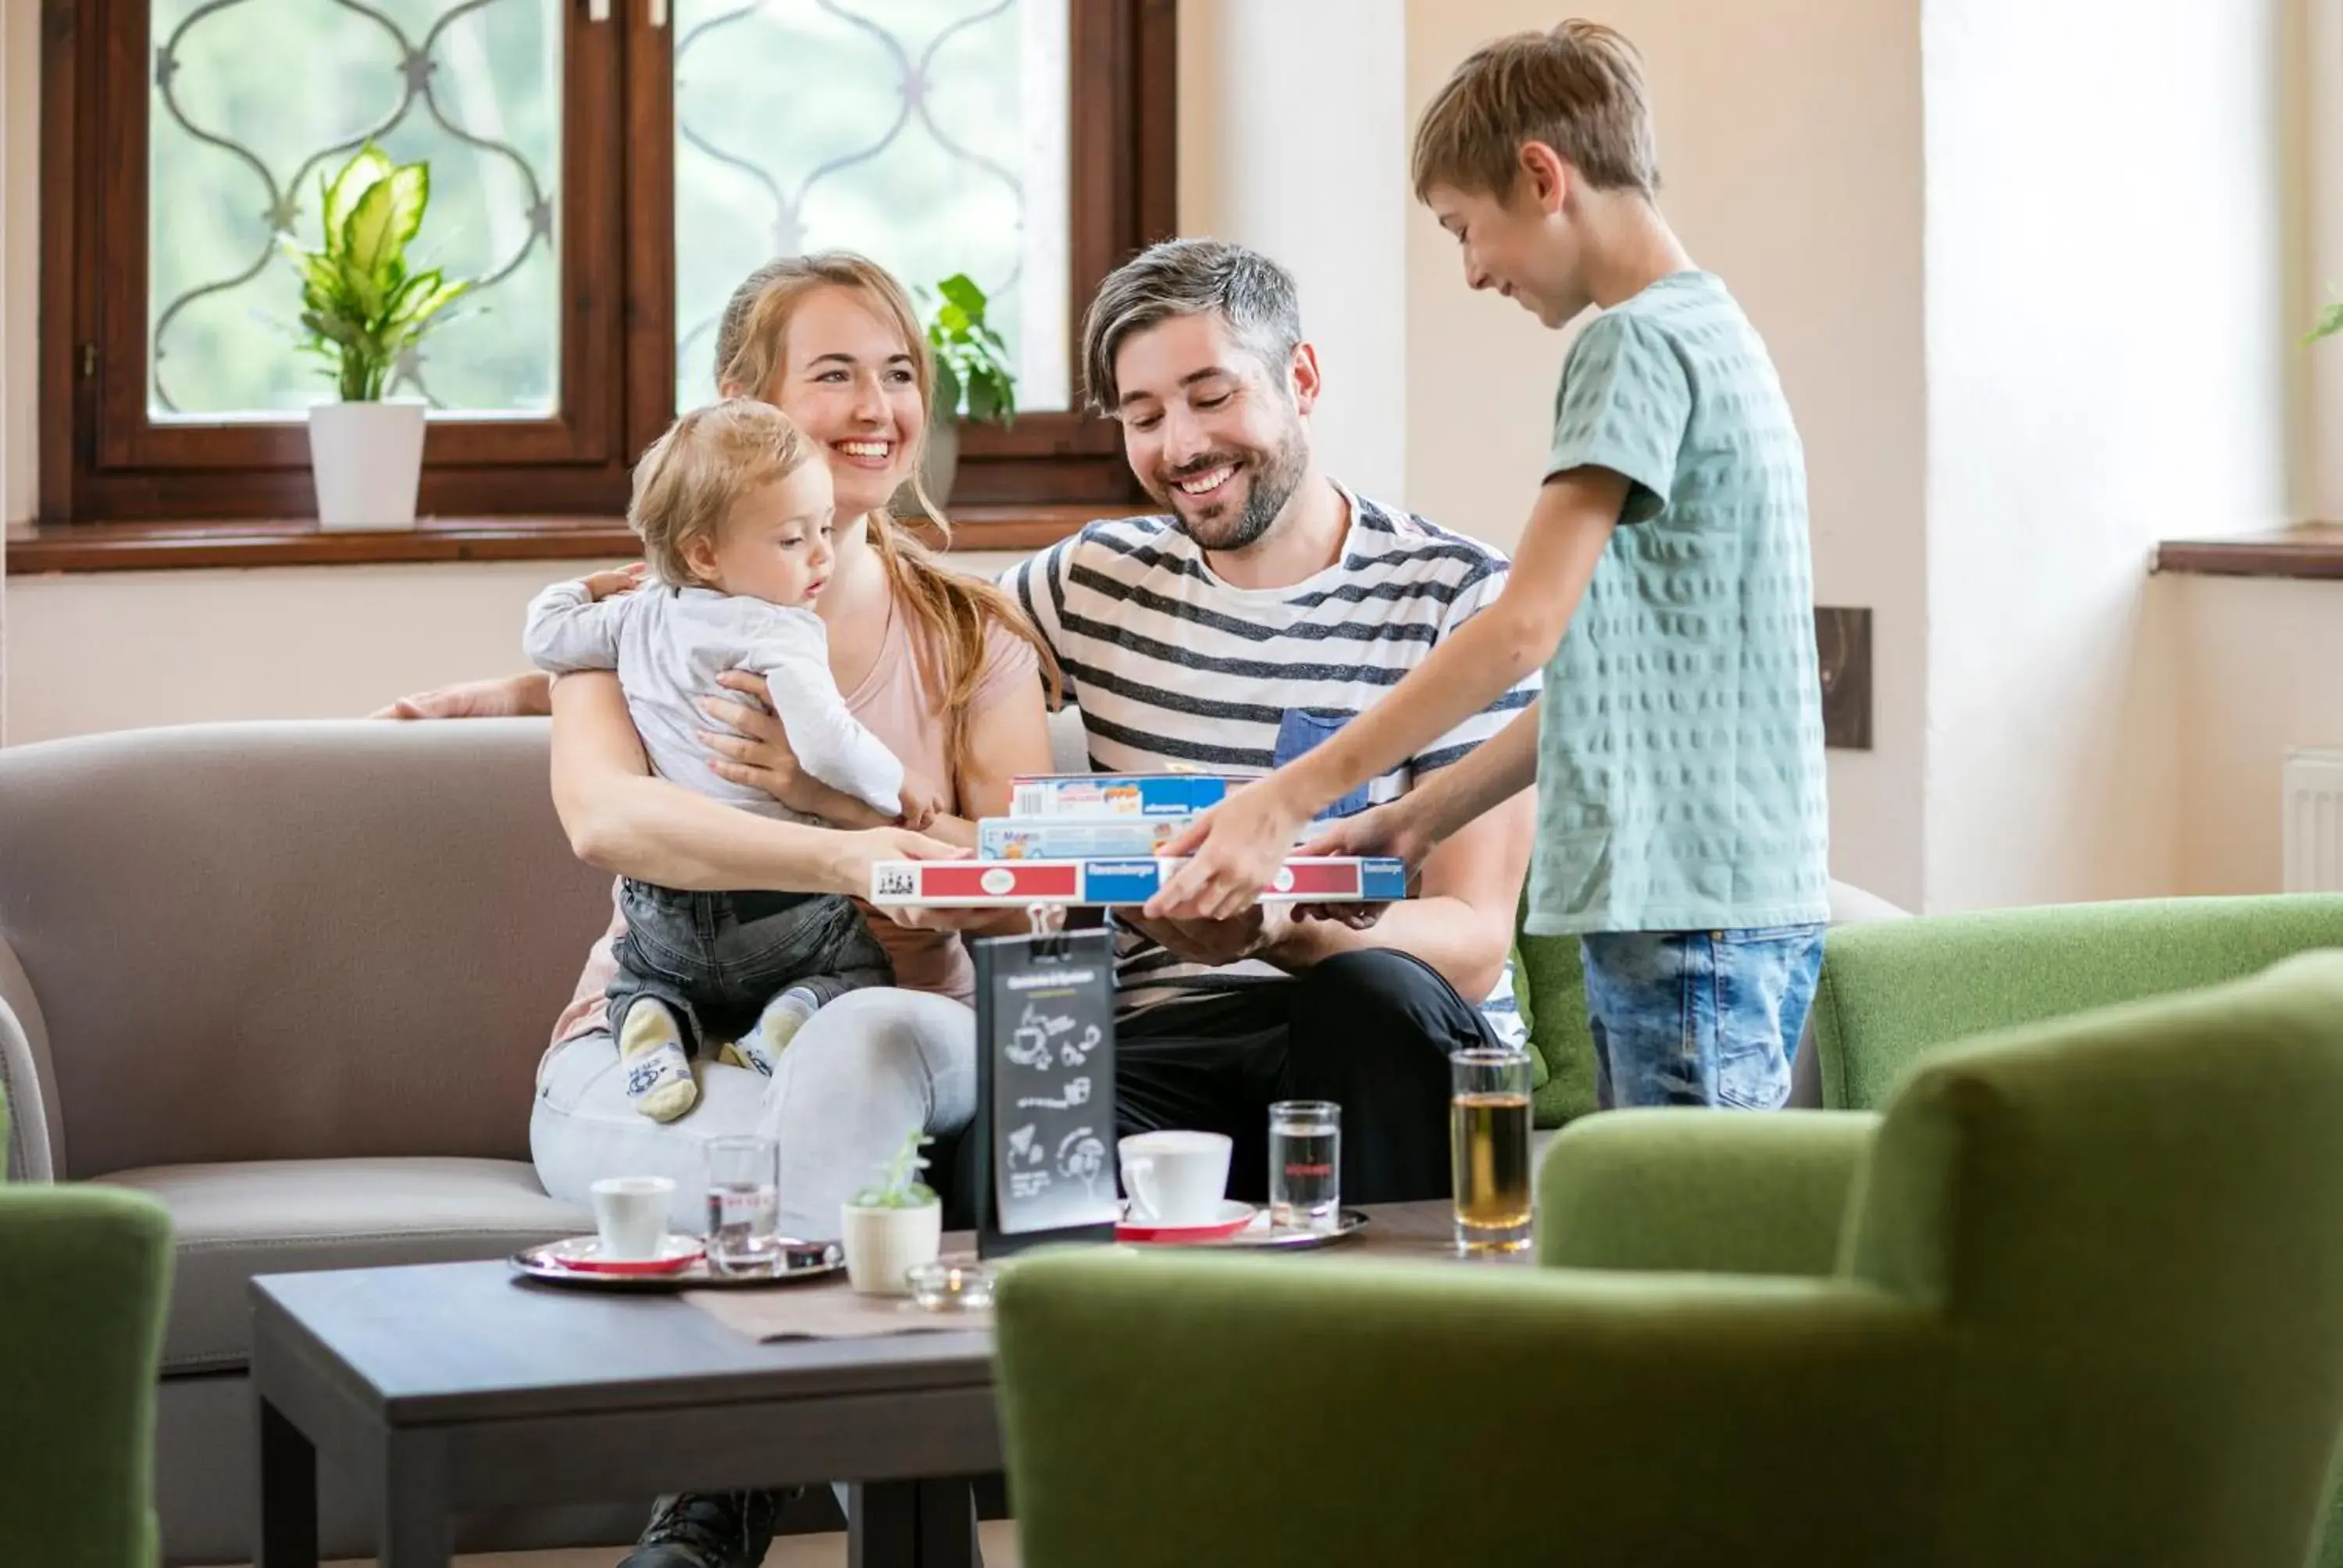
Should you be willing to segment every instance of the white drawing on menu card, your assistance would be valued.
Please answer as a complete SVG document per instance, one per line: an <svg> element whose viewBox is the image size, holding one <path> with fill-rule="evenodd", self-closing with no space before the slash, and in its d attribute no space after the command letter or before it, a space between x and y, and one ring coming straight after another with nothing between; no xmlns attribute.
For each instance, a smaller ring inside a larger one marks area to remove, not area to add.
<svg viewBox="0 0 2343 1568"><path fill-rule="evenodd" d="M1035 1096L1020 1097L1015 1102L1018 1109L1040 1109L1064 1110L1077 1107L1088 1102L1091 1091L1091 1079L1084 1076L1071 1080L1065 1085L1062 1096L1055 1099Z"/></svg>
<svg viewBox="0 0 2343 1568"><path fill-rule="evenodd" d="M1068 1043L1062 1047L1061 1058L1064 1067L1077 1067L1084 1065L1090 1053L1101 1042L1101 1031L1096 1024L1091 1024L1086 1030L1081 1040Z"/></svg>
<svg viewBox="0 0 2343 1568"><path fill-rule="evenodd" d="M1010 1159L1011 1163L1041 1164L1047 1158L1046 1151L1036 1141L1037 1125L1028 1124L1012 1131L1010 1135Z"/></svg>
<svg viewBox="0 0 2343 1568"><path fill-rule="evenodd" d="M1037 1070L1046 1070L1051 1064L1050 1021L1037 1019L1032 1006L1029 1003L1025 1009L1021 1020L1011 1033L1011 1042L1004 1052L1005 1060L1017 1066Z"/></svg>
<svg viewBox="0 0 2343 1568"><path fill-rule="evenodd" d="M1096 1199L1098 1181L1105 1167L1106 1147L1088 1125L1075 1130L1060 1141L1058 1155L1058 1170L1066 1177L1082 1181L1090 1197Z"/></svg>

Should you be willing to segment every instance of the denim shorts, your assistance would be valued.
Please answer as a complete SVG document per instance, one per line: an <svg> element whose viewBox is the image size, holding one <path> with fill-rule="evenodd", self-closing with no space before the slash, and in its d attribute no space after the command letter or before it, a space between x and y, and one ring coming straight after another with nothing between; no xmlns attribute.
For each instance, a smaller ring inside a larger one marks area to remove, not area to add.
<svg viewBox="0 0 2343 1568"><path fill-rule="evenodd" d="M1791 1060L1812 1003L1822 961L1825 927L1814 925L1717 931L1620 933L1588 935L1582 942L1586 1000L1596 1059L1598 1106L1674 1105L1774 1110L1785 1102L1791 1088Z"/></svg>

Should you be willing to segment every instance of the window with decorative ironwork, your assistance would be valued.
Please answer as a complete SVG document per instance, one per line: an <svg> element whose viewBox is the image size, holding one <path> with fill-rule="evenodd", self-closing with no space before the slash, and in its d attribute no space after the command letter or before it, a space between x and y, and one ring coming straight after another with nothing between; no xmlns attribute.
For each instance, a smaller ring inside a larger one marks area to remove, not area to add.
<svg viewBox="0 0 2343 1568"><path fill-rule="evenodd" d="M959 502L1117 504L1132 497L1111 427L1076 410L1073 337L1086 294L1121 257L1171 229L1172 0L45 0L42 511L45 520L300 518L310 503L302 411L333 387L298 344L298 289L283 241L316 242L322 179L366 141L430 169L430 211L417 247L429 264L477 281L459 316L398 359L390 388L429 406L421 507L435 516L612 515L623 508L628 462L679 408L711 397L713 321L737 280L770 256L841 246L867 252L918 289L965 272L986 290L1020 392L1015 423L963 430Z"/></svg>

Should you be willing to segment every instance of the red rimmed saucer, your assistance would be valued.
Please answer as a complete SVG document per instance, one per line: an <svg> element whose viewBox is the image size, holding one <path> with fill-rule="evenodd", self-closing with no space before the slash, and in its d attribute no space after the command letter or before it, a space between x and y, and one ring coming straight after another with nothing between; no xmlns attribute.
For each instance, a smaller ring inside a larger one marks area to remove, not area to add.
<svg viewBox="0 0 2343 1568"><path fill-rule="evenodd" d="M1255 1206L1230 1199L1222 1202L1213 1221L1200 1225L1168 1226L1126 1219L1117 1223L1116 1236L1117 1241L1180 1244L1222 1241L1239 1234L1253 1222L1259 1211Z"/></svg>
<svg viewBox="0 0 2343 1568"><path fill-rule="evenodd" d="M672 1234L663 1237L659 1253L650 1259L618 1260L602 1257L599 1237L592 1235L574 1237L535 1250L544 1261L563 1270L582 1274L628 1277L669 1275L687 1270L705 1257L704 1242L698 1237Z"/></svg>

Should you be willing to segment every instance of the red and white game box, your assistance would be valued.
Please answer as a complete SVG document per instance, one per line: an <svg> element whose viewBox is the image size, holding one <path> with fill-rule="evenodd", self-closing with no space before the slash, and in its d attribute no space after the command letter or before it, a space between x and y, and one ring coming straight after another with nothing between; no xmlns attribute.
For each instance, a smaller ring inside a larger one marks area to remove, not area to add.
<svg viewBox="0 0 2343 1568"><path fill-rule="evenodd" d="M1041 904L1128 906L1146 902L1183 861L1151 859L1126 859L907 861L880 862L873 868L871 902L884 906L973 907ZM1284 862L1273 885L1262 895L1263 901L1349 902L1397 900L1407 897L1405 867L1399 859L1383 858L1296 858Z"/></svg>

